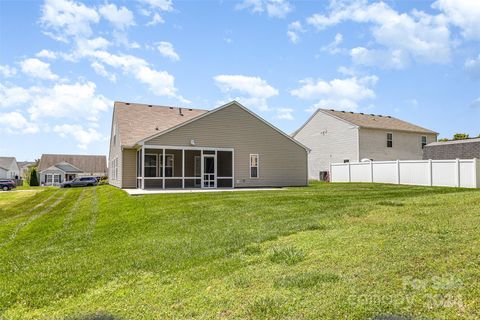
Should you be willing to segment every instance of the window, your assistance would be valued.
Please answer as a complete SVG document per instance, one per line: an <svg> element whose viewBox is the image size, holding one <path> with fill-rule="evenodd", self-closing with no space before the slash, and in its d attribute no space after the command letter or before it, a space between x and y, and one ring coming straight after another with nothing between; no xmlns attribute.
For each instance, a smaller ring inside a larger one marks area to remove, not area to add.
<svg viewBox="0 0 480 320"><path fill-rule="evenodd" d="M422 149L426 146L427 142L427 138L426 136L422 136L421 139L421 147Z"/></svg>
<svg viewBox="0 0 480 320"><path fill-rule="evenodd" d="M114 159L115 163L115 179L118 180L118 157Z"/></svg>
<svg viewBox="0 0 480 320"><path fill-rule="evenodd" d="M157 175L157 161L158 155L156 154L145 154L145 177L156 177Z"/></svg>
<svg viewBox="0 0 480 320"><path fill-rule="evenodd" d="M250 178L258 178L259 176L259 155L257 154L250 154Z"/></svg>
<svg viewBox="0 0 480 320"><path fill-rule="evenodd" d="M174 165L174 155L172 154L165 154L165 164L166 162L165 169L165 177L173 177ZM163 162L163 156L160 161L160 167L164 166L163 165L162 160Z"/></svg>
<svg viewBox="0 0 480 320"><path fill-rule="evenodd" d="M343 162L345 163L349 163L350 162L349 159L344 159Z"/></svg>
<svg viewBox="0 0 480 320"><path fill-rule="evenodd" d="M393 146L393 134L391 133L387 133L387 146L388 148L392 148Z"/></svg>

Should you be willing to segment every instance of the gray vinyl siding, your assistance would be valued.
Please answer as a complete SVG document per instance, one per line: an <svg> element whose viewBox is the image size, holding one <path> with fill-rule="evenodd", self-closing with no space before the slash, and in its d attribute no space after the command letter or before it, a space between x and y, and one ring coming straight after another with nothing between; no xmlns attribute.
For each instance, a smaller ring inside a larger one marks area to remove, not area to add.
<svg viewBox="0 0 480 320"><path fill-rule="evenodd" d="M145 143L147 149L149 145L180 146L191 146L191 140L195 140L195 147L234 148L234 171L235 187L298 186L307 185L307 151L301 146L252 115L237 105L233 104L162 135L151 139ZM249 178L249 154L259 154L259 178Z"/></svg>
<svg viewBox="0 0 480 320"><path fill-rule="evenodd" d="M122 188L136 188L136 149L123 149L122 154L122 163L119 169L119 176L122 171Z"/></svg>
<svg viewBox="0 0 480 320"><path fill-rule="evenodd" d="M359 141L360 145L360 159L387 160L420 160L423 156L423 150L421 146L421 136L427 136L427 144L436 141L436 134L418 133L389 130L387 130L360 128L360 137ZM393 133L393 147L387 147L387 133Z"/></svg>
<svg viewBox="0 0 480 320"><path fill-rule="evenodd" d="M123 162L122 159L121 137L119 135L118 130L116 130L116 135L117 135L115 143L113 137L113 128L118 128L116 121L116 117L115 112L112 117L112 124L110 142L109 154L107 166L108 166L108 170L109 184L117 187L122 188L122 176L123 172L122 167ZM118 158L118 178L113 180L112 167L112 162L114 158Z"/></svg>
<svg viewBox="0 0 480 320"><path fill-rule="evenodd" d="M294 138L312 150L308 156L309 169L308 167L309 179L319 179L320 171L329 171L331 163L340 163L347 159L352 162L359 160L358 151L358 127L319 111L295 134Z"/></svg>

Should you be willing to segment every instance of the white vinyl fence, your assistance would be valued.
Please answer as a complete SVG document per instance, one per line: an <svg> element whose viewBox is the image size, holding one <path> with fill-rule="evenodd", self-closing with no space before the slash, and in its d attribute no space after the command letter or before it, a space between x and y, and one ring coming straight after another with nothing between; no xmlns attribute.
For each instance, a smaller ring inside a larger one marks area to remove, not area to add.
<svg viewBox="0 0 480 320"><path fill-rule="evenodd" d="M480 162L476 159L458 159L454 160L408 160L386 161L375 161L348 163L334 163L330 165L330 176L332 182L365 182L386 183L416 185L433 186L443 186L473 188L480 188Z"/></svg>

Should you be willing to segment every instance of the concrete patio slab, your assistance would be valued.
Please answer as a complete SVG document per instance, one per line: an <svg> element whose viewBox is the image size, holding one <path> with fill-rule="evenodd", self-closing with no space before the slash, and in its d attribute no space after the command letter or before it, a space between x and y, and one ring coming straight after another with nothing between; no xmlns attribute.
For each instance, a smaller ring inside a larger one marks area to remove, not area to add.
<svg viewBox="0 0 480 320"><path fill-rule="evenodd" d="M146 190L138 189L122 189L130 195L134 196L138 195L159 194L164 194L187 193L195 193L218 192L230 192L253 191L268 191L281 190L285 190L288 188L282 188L241 188L227 189L229 188L221 189L198 189L200 188L192 189L144 189Z"/></svg>

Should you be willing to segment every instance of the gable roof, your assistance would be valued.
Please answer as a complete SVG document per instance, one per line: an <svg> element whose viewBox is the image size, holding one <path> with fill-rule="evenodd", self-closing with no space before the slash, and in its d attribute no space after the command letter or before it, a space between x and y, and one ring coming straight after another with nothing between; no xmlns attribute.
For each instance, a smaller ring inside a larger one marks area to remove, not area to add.
<svg viewBox="0 0 480 320"><path fill-rule="evenodd" d="M83 171L76 167L66 162L61 162L63 163L56 164L55 167L67 173L78 173L83 172Z"/></svg>
<svg viewBox="0 0 480 320"><path fill-rule="evenodd" d="M457 144L476 143L480 143L480 138L467 138L469 139L455 140L441 141L433 142L426 145L428 146L433 146L446 145Z"/></svg>
<svg viewBox="0 0 480 320"><path fill-rule="evenodd" d="M9 170L13 162L16 161L15 157L0 157L0 167L6 170Z"/></svg>
<svg viewBox="0 0 480 320"><path fill-rule="evenodd" d="M116 120L118 136L122 146L132 147L139 141L156 133L164 131L186 121L208 112L207 110L200 109L184 108L165 106L123 102L114 102L114 116Z"/></svg>
<svg viewBox="0 0 480 320"><path fill-rule="evenodd" d="M106 156L102 155L75 155L53 154L42 154L38 167L39 172L43 171L48 168L66 163L79 169L85 172L106 172Z"/></svg>
<svg viewBox="0 0 480 320"><path fill-rule="evenodd" d="M339 111L331 109L319 109L318 111L335 117L345 121L363 128L391 130L412 132L421 133L437 134L437 132L418 126L391 116L377 115L371 114L357 113L345 111Z"/></svg>
<svg viewBox="0 0 480 320"><path fill-rule="evenodd" d="M19 168L26 167L24 166L28 167L36 164L34 163L36 162L25 161L21 161L23 162L17 162Z"/></svg>
<svg viewBox="0 0 480 320"><path fill-rule="evenodd" d="M308 151L310 151L310 149L299 142L273 125L268 122L245 107L237 101L234 100L214 109L201 114L196 117L192 118L191 119L178 124L178 125L156 133L143 139L138 141L138 144L142 144L146 141L162 135L184 126L190 123L198 120L204 117L206 117L225 108L235 105L248 113L282 135L296 144Z"/></svg>

